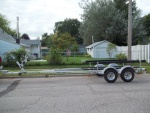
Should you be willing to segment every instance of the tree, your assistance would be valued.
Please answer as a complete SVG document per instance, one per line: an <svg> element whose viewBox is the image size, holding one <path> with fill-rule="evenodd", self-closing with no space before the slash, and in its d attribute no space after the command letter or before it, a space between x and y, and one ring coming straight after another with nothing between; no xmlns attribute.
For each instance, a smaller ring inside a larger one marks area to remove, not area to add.
<svg viewBox="0 0 150 113"><path fill-rule="evenodd" d="M74 37L78 44L82 44L83 42L82 38L80 36L78 28L79 28L80 24L80 22L76 19L65 19L64 21L60 21L55 23L55 27L54 32L58 34L58 35L68 32L70 34L71 34L72 37Z"/></svg>
<svg viewBox="0 0 150 113"><path fill-rule="evenodd" d="M65 33L60 35L54 34L51 38L51 42L52 40L51 44L52 42L51 47L58 48L62 51L60 52L65 52L67 49L72 50L72 49L75 50L74 47L76 48L77 43L76 42L74 38L75 37L72 37L69 33Z"/></svg>
<svg viewBox="0 0 150 113"><path fill-rule="evenodd" d="M86 3L82 6L84 11L82 18L83 21L79 30L82 38L84 39L84 43L87 45L91 44L92 42L92 36L94 37L94 41L97 42L97 41L106 40L120 46L123 45L127 45L127 28L128 20L125 18L127 14L128 13L124 10L126 9L121 9L117 8L116 3L111 0L96 0L93 2L84 2ZM143 31L143 27L140 21L140 12L139 10L135 10L134 12L133 23L133 44L137 44L139 38L143 37L144 33Z"/></svg>
<svg viewBox="0 0 150 113"><path fill-rule="evenodd" d="M47 58L48 63L53 65L56 64L54 65L58 64L56 65L61 64L62 64L63 60L62 55L60 53L60 49L52 47L49 53L48 54L46 60Z"/></svg>
<svg viewBox="0 0 150 113"><path fill-rule="evenodd" d="M49 40L49 37L51 37L47 34L49 33L45 33L42 35L41 44L43 46L47 46L48 48L49 42L48 44Z"/></svg>
<svg viewBox="0 0 150 113"><path fill-rule="evenodd" d="M120 10L121 12L125 12L125 19L128 19L128 4L129 6L128 0L114 0L115 5L116 9ZM133 10L132 15L135 16L137 11L139 11L139 10L136 6L136 4L135 0L133 0L132 3L132 12Z"/></svg>
<svg viewBox="0 0 150 113"><path fill-rule="evenodd" d="M100 41L105 39L106 40L116 44L117 42L117 44L121 43L121 44L125 42L124 34L128 31L124 28L127 27L127 21L123 18L125 14L124 12L121 13L120 11L116 9L114 3L110 0L100 0L102 1L97 0L94 2L89 3L87 4L86 2L84 9L84 13L82 16L83 22L81 25L80 29L81 37L83 37L84 40L86 45L88 45L92 43L91 37L93 36L95 42ZM117 39L121 37L124 37L120 40ZM118 36L119 33L123 35L122 36ZM122 29L123 28L125 29ZM116 37L117 36L119 37Z"/></svg>
<svg viewBox="0 0 150 113"><path fill-rule="evenodd" d="M136 6L136 1L134 0L132 2L132 10L133 20L133 24L132 28L133 32L132 38L133 38L132 44L135 45L140 42L144 42L145 38L146 40L145 35L145 31L142 21L141 14L141 10L137 8L139 7ZM129 5L128 0L114 0L115 6L119 11L124 12L125 12L124 18L127 20L128 20L128 7Z"/></svg>
<svg viewBox="0 0 150 113"><path fill-rule="evenodd" d="M74 38L75 37L72 37L69 33L65 33L60 35L59 36L57 40L58 42L57 41L58 47L59 48L63 51L65 51L69 49L70 51L74 45L78 45L77 44Z"/></svg>
<svg viewBox="0 0 150 113"><path fill-rule="evenodd" d="M4 31L8 31L9 27L9 23L11 23L6 19L4 15L0 14L0 26Z"/></svg>
<svg viewBox="0 0 150 113"><path fill-rule="evenodd" d="M14 30L9 27L10 25L9 26L10 23L6 18L4 15L0 14L0 28L1 28L7 33L13 36L17 36L15 35L17 34L15 30Z"/></svg>
<svg viewBox="0 0 150 113"><path fill-rule="evenodd" d="M116 45L111 43L110 42L107 46L106 50L110 58L112 58L113 53L116 51Z"/></svg>
<svg viewBox="0 0 150 113"><path fill-rule="evenodd" d="M29 36L27 35L29 34L24 33L21 37L21 39L30 40Z"/></svg>
<svg viewBox="0 0 150 113"><path fill-rule="evenodd" d="M143 20L143 24L146 32L146 36L149 37L150 37L150 13L146 15L145 15L142 20Z"/></svg>
<svg viewBox="0 0 150 113"><path fill-rule="evenodd" d="M76 42L74 37L73 37L68 33L66 33L58 35L55 33L51 38L51 48L55 48L60 50L60 52L67 52L69 50L73 51L77 51L78 45L77 47L77 42ZM68 61L68 56L67 59Z"/></svg>

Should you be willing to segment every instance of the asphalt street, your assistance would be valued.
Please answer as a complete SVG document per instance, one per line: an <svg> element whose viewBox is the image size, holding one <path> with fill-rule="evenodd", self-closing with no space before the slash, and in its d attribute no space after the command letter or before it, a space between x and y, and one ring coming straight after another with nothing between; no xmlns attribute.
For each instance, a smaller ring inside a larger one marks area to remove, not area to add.
<svg viewBox="0 0 150 113"><path fill-rule="evenodd" d="M0 79L0 113L150 113L150 75L147 74L143 75L136 75L134 80L132 82L128 83L123 82L120 78L114 83L107 83L102 77L94 76L77 76L65 77L31 78L19 78L11 79L13 78L5 79Z"/></svg>

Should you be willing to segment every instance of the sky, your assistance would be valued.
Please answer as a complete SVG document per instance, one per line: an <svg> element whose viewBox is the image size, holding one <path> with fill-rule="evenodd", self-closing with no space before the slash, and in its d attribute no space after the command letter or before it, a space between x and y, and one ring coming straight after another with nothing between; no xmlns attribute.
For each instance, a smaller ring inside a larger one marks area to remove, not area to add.
<svg viewBox="0 0 150 113"><path fill-rule="evenodd" d="M27 34L28 34L31 39L37 39L39 36L40 38L42 34L46 33L50 34L53 33L55 22L63 21L67 18L79 19L77 20L81 21L81 14L83 14L83 9L79 6L79 2L81 2L81 0L0 0L0 14L5 15L5 16L10 22L10 26L11 28L16 30L17 22L17 17L19 17L19 32L22 34L26 33ZM142 16L143 16L150 13L150 0L136 0L137 5L142 11Z"/></svg>

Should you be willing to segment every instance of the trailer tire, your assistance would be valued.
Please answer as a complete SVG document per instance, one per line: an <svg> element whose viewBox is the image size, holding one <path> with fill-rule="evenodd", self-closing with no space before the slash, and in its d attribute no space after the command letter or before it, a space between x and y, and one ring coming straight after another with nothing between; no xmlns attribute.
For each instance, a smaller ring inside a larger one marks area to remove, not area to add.
<svg viewBox="0 0 150 113"><path fill-rule="evenodd" d="M110 69L106 70L106 72L104 74L104 79L109 83L113 83L117 80L118 76L118 74L116 70L112 69Z"/></svg>
<svg viewBox="0 0 150 113"><path fill-rule="evenodd" d="M122 72L120 76L121 76L121 79L125 82L131 82L134 78L134 70L129 68L127 69L126 69Z"/></svg>

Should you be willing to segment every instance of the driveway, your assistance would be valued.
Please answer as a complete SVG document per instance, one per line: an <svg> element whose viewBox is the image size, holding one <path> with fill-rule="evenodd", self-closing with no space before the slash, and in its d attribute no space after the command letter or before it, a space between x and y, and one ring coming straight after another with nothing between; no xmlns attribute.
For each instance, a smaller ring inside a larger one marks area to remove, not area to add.
<svg viewBox="0 0 150 113"><path fill-rule="evenodd" d="M132 82L128 83L123 82L120 78L114 83L107 83L102 77L94 76L60 77L38 78L27 78L5 79L0 79L0 113L150 113L150 75L146 74L144 75L136 75L134 80Z"/></svg>

